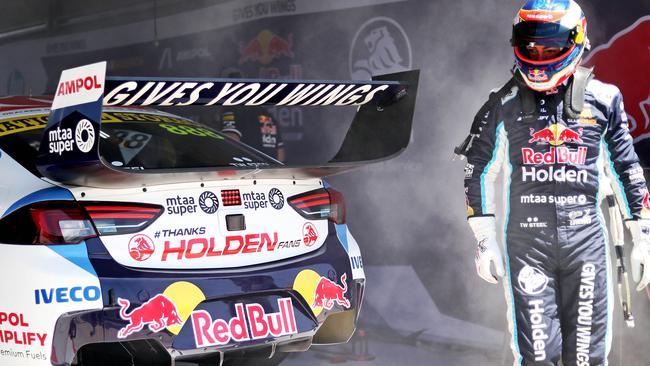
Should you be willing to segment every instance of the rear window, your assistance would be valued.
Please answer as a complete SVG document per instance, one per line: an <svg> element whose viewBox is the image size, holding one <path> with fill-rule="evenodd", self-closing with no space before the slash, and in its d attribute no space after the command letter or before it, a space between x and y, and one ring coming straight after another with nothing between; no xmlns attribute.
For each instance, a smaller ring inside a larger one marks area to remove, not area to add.
<svg viewBox="0 0 650 366"><path fill-rule="evenodd" d="M106 163L117 169L132 170L167 169L182 169L220 167L255 167L281 165L278 161L244 144L230 139L216 130L184 118L164 113L125 110L107 111L102 113L102 124L100 144L100 154ZM0 148L33 173L40 176L36 168L36 159L44 128L47 122L47 113L0 120Z"/></svg>

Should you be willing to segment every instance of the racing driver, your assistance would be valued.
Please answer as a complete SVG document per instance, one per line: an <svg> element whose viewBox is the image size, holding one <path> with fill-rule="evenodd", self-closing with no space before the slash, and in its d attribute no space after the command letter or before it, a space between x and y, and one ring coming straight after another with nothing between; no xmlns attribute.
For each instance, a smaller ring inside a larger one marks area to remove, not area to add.
<svg viewBox="0 0 650 366"><path fill-rule="evenodd" d="M507 276L504 284L515 364L528 365L582 365L606 365L611 342L612 300L609 295L610 284L607 238L599 208L599 181L604 167L614 178L613 187L634 243L631 255L633 277L641 291L650 281L650 209L646 184L635 153L621 94L615 86L602 83L592 78L591 70L578 66L584 51L588 49L587 22L579 5L572 0L530 0L516 13L511 40L515 57L514 76L504 87L492 93L475 118L470 134L458 150L468 158L465 170L465 186L468 220L478 243L475 258L478 275L492 284L498 281L491 271L492 263L497 276ZM505 216L504 257L497 241L495 218L495 180L500 171L504 173Z"/></svg>

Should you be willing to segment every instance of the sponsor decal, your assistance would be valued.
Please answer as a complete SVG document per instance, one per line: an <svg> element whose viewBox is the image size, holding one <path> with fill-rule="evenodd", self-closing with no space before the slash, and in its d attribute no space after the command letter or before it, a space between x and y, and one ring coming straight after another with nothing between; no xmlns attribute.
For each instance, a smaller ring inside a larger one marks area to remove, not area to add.
<svg viewBox="0 0 650 366"><path fill-rule="evenodd" d="M593 306L595 285L596 267L594 263L585 263L582 267L579 294L576 334L576 355L577 365L582 366L588 366L590 358L590 343L592 331L592 326Z"/></svg>
<svg viewBox="0 0 650 366"><path fill-rule="evenodd" d="M529 69L528 72L527 76L529 80L539 82L543 82L549 80L548 74L547 73L545 69Z"/></svg>
<svg viewBox="0 0 650 366"><path fill-rule="evenodd" d="M11 134L16 133L37 129L41 129L45 127L47 123L48 118L48 114L41 114L36 116L13 118L0 121L0 137Z"/></svg>
<svg viewBox="0 0 650 366"><path fill-rule="evenodd" d="M92 301L99 300L101 296L101 290L96 286L87 286L85 287L79 286L73 287L64 287L44 289L38 289L34 290L35 300L35 304L41 304L62 303L75 302Z"/></svg>
<svg viewBox="0 0 650 366"><path fill-rule="evenodd" d="M526 265L520 271L518 275L518 282L520 287L526 294L531 295L536 295L541 293L547 288L548 282L548 278L542 271L537 268Z"/></svg>
<svg viewBox="0 0 650 366"><path fill-rule="evenodd" d="M146 326L152 332L156 333L165 329L175 335L180 333L181 328L197 305L206 299L200 288L189 282L181 281L170 284L162 293L156 295L149 300L129 311L130 303L129 299L118 298L118 302L121 307L119 314L120 318L128 322L125 326L118 331L117 338L125 338L132 334L139 332Z"/></svg>
<svg viewBox="0 0 650 366"><path fill-rule="evenodd" d="M163 238L164 237L190 236L204 235L206 231L206 227L193 227L189 228L165 229L156 232L154 236L155 238L159 238L162 233Z"/></svg>
<svg viewBox="0 0 650 366"><path fill-rule="evenodd" d="M355 84L343 83L339 84L325 83L274 83L269 81L257 82L209 82L199 83L195 82L135 81L125 81L109 90L104 98L104 106L123 105L173 106L194 105L222 105L226 106L274 104L280 106L315 105L363 105L372 101L376 94L389 88L389 84Z"/></svg>
<svg viewBox="0 0 650 366"><path fill-rule="evenodd" d="M548 168L526 167L522 167L522 181L525 182L529 181L534 182L567 182L586 183L588 180L588 174L586 170L572 170L574 169L567 170L565 165L558 168L554 166L549 166Z"/></svg>
<svg viewBox="0 0 650 366"><path fill-rule="evenodd" d="M50 154L57 154L60 156L65 152L70 152L74 150L74 146L76 145L77 149L84 153L90 152L95 142L95 132L92 123L86 119L82 119L76 124L74 135L71 128L59 128L48 130L48 138L49 142L48 146Z"/></svg>
<svg viewBox="0 0 650 366"><path fill-rule="evenodd" d="M300 246L301 245L302 239L294 239L296 240L284 241L280 241L277 246L277 249L292 248L296 248Z"/></svg>
<svg viewBox="0 0 650 366"><path fill-rule="evenodd" d="M79 150L84 153L88 153L92 148L94 144L95 140L95 135L94 128L91 122L86 119L81 119L78 123L75 130L75 142Z"/></svg>
<svg viewBox="0 0 650 366"><path fill-rule="evenodd" d="M473 175L474 167L474 165L469 163L467 163L464 169L465 175L464 179L471 179Z"/></svg>
<svg viewBox="0 0 650 366"><path fill-rule="evenodd" d="M571 205L576 204L585 204L587 201L587 197L584 195L569 195L565 196L545 195L529 194L531 195L524 195L520 197L520 203L525 204L553 204L561 206L567 204Z"/></svg>
<svg viewBox="0 0 650 366"><path fill-rule="evenodd" d="M71 80L61 81L57 89L56 96L61 96L71 94L75 94L80 92L84 90L89 91L96 90L104 88L98 79L97 75L88 75Z"/></svg>
<svg viewBox="0 0 650 366"><path fill-rule="evenodd" d="M351 268L354 269L363 269L363 264L362 257L359 255L355 256L350 257Z"/></svg>
<svg viewBox="0 0 650 366"><path fill-rule="evenodd" d="M210 191L205 191L199 196L198 203L202 211L208 214L213 214L218 210L219 204L216 194Z"/></svg>
<svg viewBox="0 0 650 366"><path fill-rule="evenodd" d="M320 275L315 271L310 269L306 269L299 272L294 281L293 287L305 300L310 306L315 316L317 316L324 310L331 310L335 304L347 309L351 306L349 300L345 297L347 292L347 276L344 272L340 278L342 285L338 285L335 281Z"/></svg>
<svg viewBox="0 0 650 366"><path fill-rule="evenodd" d="M362 24L355 35L350 47L349 60L350 75L353 80L368 80L374 75L399 72L408 70L412 68L412 55L410 41L405 31L399 23L389 17L375 17Z"/></svg>
<svg viewBox="0 0 650 366"><path fill-rule="evenodd" d="M547 152L537 152L531 148L521 148L523 164L528 165L548 165L561 164L584 165L586 161L587 151L587 147L580 147L576 150L572 150L566 147L562 146L557 147L551 146Z"/></svg>
<svg viewBox="0 0 650 366"><path fill-rule="evenodd" d="M260 209L267 208L269 201L264 193L256 192L251 191L251 192L242 194L242 198L243 204L245 209L251 209L255 210Z"/></svg>
<svg viewBox="0 0 650 366"><path fill-rule="evenodd" d="M129 244L129 253L132 258L138 261L144 261L150 258L155 251L155 247L154 243L151 238L143 234L137 234L130 239Z"/></svg>
<svg viewBox="0 0 650 366"><path fill-rule="evenodd" d="M72 129L68 128L62 128L58 127L55 129L53 129L48 132L48 138L49 142L48 146L50 154L57 154L60 156L65 152L73 151L73 145L74 141L73 138Z"/></svg>
<svg viewBox="0 0 650 366"><path fill-rule="evenodd" d="M343 273L340 278L342 285L339 285L335 282L325 277L322 276L316 287L314 294L314 300L311 307L321 307L327 310L331 310L335 303L345 308L349 308L350 304L349 300L345 298L345 294L347 291L346 273Z"/></svg>
<svg viewBox="0 0 650 366"><path fill-rule="evenodd" d="M76 106L88 103L99 101L104 90L104 83L106 71L106 62L101 62L65 70L61 74L60 82L57 87L55 97L52 103L51 109L55 110L71 106Z"/></svg>
<svg viewBox="0 0 650 366"><path fill-rule="evenodd" d="M280 190L276 188L272 188L269 192L268 197L269 202L274 209L279 210L283 208L285 202L284 197Z"/></svg>
<svg viewBox="0 0 650 366"><path fill-rule="evenodd" d="M596 125L597 123L597 119L593 117L592 110L590 105L586 104L579 117L578 123L586 125Z"/></svg>
<svg viewBox="0 0 650 366"><path fill-rule="evenodd" d="M307 247L311 246L316 243L316 242L318 238L318 233L315 226L311 223L310 222L306 222L303 226L303 241Z"/></svg>
<svg viewBox="0 0 650 366"><path fill-rule="evenodd" d="M536 143L550 144L554 146L558 146L568 142L583 143L582 136L583 131L582 127L575 131L560 124L551 124L551 125L539 131L535 131L532 127L530 130L531 139L529 139L529 143L538 142Z"/></svg>
<svg viewBox="0 0 650 366"><path fill-rule="evenodd" d="M219 319L213 320L210 314L204 310L197 310L192 313L191 318L195 341L197 347L211 346L228 344L232 341L240 342L271 337L278 337L297 333L297 326L291 298L278 298L277 303L279 311L275 313L267 313L262 305L257 303L246 304L240 303L235 304L235 310L236 316L230 319Z"/></svg>
<svg viewBox="0 0 650 366"><path fill-rule="evenodd" d="M627 173L629 178L630 183L637 183L643 181L645 181L645 179L642 168L639 167L637 168L630 169Z"/></svg>
<svg viewBox="0 0 650 366"><path fill-rule="evenodd" d="M172 215L178 215L182 216L189 213L197 213L197 206L193 197L191 196L183 196L177 195L176 197L166 198L166 209L167 214Z"/></svg>
<svg viewBox="0 0 650 366"><path fill-rule="evenodd" d="M288 34L286 39L279 36L268 30L262 30L258 35L246 44L240 44L239 49L240 55L239 64L250 62L257 62L265 65L270 63L277 58L284 57L294 59L292 33Z"/></svg>
<svg viewBox="0 0 650 366"><path fill-rule="evenodd" d="M120 313L120 318L129 321L128 325L118 331L117 337L121 339L125 338L132 334L141 330L147 325L152 332L156 333L169 326L177 324L182 326L183 322L179 316L175 304L163 294L158 294L145 303L129 312L126 311L130 306L130 301L122 298L118 298L118 302L121 306Z"/></svg>
<svg viewBox="0 0 650 366"><path fill-rule="evenodd" d="M273 252L278 249L293 248L299 246L301 239L282 241L278 241L278 232L271 233L258 233L242 235L236 235L226 236L223 246L218 243L215 237L204 238L181 239L177 245L173 244L171 240L165 240L161 261L176 260L188 260L202 258L265 252Z"/></svg>
<svg viewBox="0 0 650 366"><path fill-rule="evenodd" d="M546 359L546 341L549 337L546 331L547 326L544 322L544 313L545 311L543 299L529 300L529 320L531 325L533 345L534 353L536 361L542 361Z"/></svg>
<svg viewBox="0 0 650 366"><path fill-rule="evenodd" d="M253 162L250 158L246 157L233 157L232 160L235 161L228 164L232 166L245 168L250 167L256 168L262 166L266 166L270 165L268 163L258 162Z"/></svg>
<svg viewBox="0 0 650 366"><path fill-rule="evenodd" d="M8 312L0 311L0 344L14 345L39 346L44 347L47 337L47 333L42 333L33 331L30 329L30 325L26 320L25 314L16 312Z"/></svg>
<svg viewBox="0 0 650 366"><path fill-rule="evenodd" d="M540 222L538 217L528 217L526 221L527 222L524 222L520 223L520 227L523 228L545 228L548 226L546 222Z"/></svg>
<svg viewBox="0 0 650 366"><path fill-rule="evenodd" d="M578 210L569 212L569 225L571 226L575 226L589 224L593 221L590 215L590 209L586 209L584 210Z"/></svg>

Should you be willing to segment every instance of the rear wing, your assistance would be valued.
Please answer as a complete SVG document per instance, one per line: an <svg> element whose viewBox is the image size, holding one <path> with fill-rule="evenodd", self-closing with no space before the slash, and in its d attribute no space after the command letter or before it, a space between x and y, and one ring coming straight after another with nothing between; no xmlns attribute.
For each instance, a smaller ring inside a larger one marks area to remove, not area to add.
<svg viewBox="0 0 650 366"><path fill-rule="evenodd" d="M108 188L119 187L136 187L155 184L245 178L297 178L320 177L339 173L366 164L388 159L401 153L409 144L419 74L417 70L380 76L369 81L287 80L114 77L106 75L106 61L62 71L37 158L37 167L43 176L54 181L66 184ZM161 170L121 170L105 162L100 155L99 144L101 137L101 118L103 106L185 106L190 105L254 106L265 105L290 106L357 106L358 110L338 152L328 163L316 166L286 166L236 168L231 166L219 166L212 168Z"/></svg>

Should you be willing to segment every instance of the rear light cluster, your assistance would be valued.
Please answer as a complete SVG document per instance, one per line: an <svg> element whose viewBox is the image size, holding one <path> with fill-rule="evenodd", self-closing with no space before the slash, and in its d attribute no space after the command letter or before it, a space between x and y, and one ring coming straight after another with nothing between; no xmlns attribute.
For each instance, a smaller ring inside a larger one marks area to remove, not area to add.
<svg viewBox="0 0 650 366"><path fill-rule="evenodd" d="M139 204L93 203L80 203L73 201L49 201L51 202L35 203L17 210L0 220L0 242L10 244L74 244L101 235L110 235L134 233L143 230L162 214L163 210L161 206Z"/></svg>
<svg viewBox="0 0 650 366"><path fill-rule="evenodd" d="M324 219L328 219L334 223L341 224L345 223L345 202L341 193L331 188L321 188L290 197L287 201L300 215L310 220Z"/></svg>
<svg viewBox="0 0 650 366"><path fill-rule="evenodd" d="M135 233L141 231L148 226L162 214L163 210L162 206L141 204L100 203L83 203L86 210L100 235L111 235Z"/></svg>
<svg viewBox="0 0 650 366"><path fill-rule="evenodd" d="M239 189L232 189L228 190L222 190L221 193L222 202L224 206L235 206L240 205L242 204L241 197Z"/></svg>

